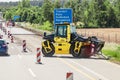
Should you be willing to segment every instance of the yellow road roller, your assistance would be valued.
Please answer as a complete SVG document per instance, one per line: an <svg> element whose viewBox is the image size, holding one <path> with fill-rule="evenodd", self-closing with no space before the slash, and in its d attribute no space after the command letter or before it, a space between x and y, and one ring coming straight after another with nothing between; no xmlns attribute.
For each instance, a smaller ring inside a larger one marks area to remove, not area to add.
<svg viewBox="0 0 120 80"><path fill-rule="evenodd" d="M83 57L87 58L95 54L102 54L101 51L104 46L105 41L99 40L96 36L86 37L85 37L81 35L77 34L76 29L77 28L73 25L68 23L64 23L62 24L55 24L54 33L47 35L48 34L44 33L44 38L43 36L44 41L42 43L42 51L43 55L48 57L49 55L49 57L54 55L55 54L72 54L74 58L75 57Z"/></svg>

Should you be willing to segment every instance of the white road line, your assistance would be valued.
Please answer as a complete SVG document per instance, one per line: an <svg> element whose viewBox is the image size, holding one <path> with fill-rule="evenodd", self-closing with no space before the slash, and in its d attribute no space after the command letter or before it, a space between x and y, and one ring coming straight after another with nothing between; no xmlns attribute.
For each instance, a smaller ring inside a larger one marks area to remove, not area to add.
<svg viewBox="0 0 120 80"><path fill-rule="evenodd" d="M79 65L81 67L86 70L99 77L100 78L102 78L102 80L111 80L109 79L104 77L103 75L99 74L88 68L75 62L70 60L68 60L75 64Z"/></svg>
<svg viewBox="0 0 120 80"><path fill-rule="evenodd" d="M96 80L94 77L85 72L84 72L80 69L75 66L74 66L66 61L66 60L58 58L57 59L61 61L65 64L72 68L74 70L78 72L83 75L90 80Z"/></svg>
<svg viewBox="0 0 120 80"><path fill-rule="evenodd" d="M33 77L37 77L36 76L32 70L31 69L30 67L28 70Z"/></svg>

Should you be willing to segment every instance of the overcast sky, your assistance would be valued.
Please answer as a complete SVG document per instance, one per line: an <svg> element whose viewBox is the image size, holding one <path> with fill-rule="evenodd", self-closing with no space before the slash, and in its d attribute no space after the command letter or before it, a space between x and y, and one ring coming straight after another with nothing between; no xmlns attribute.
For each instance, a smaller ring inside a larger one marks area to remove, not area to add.
<svg viewBox="0 0 120 80"><path fill-rule="evenodd" d="M0 0L0 2L8 2L13 1L11 2L20 1L22 0Z"/></svg>

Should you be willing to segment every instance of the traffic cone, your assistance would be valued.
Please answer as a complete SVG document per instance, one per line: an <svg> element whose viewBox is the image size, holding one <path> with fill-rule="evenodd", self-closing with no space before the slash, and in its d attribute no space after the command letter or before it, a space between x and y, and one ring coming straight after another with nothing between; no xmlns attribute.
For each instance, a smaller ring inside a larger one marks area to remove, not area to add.
<svg viewBox="0 0 120 80"><path fill-rule="evenodd" d="M73 80L73 73L69 72L66 74L66 80Z"/></svg>
<svg viewBox="0 0 120 80"><path fill-rule="evenodd" d="M11 38L11 43L14 43L14 40L12 35Z"/></svg>
<svg viewBox="0 0 120 80"><path fill-rule="evenodd" d="M8 31L8 38L10 38L10 31Z"/></svg>
<svg viewBox="0 0 120 80"><path fill-rule="evenodd" d="M27 52L26 49L26 40L23 40L23 52Z"/></svg>
<svg viewBox="0 0 120 80"><path fill-rule="evenodd" d="M38 64L42 64L41 61L41 52L40 48L37 48L37 62Z"/></svg>

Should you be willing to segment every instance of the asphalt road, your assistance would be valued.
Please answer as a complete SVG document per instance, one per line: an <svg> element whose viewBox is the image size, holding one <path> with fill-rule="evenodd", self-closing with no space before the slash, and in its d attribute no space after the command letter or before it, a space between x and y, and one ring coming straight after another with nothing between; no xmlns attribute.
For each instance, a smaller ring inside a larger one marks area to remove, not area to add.
<svg viewBox="0 0 120 80"><path fill-rule="evenodd" d="M33 33L20 28L7 28L7 30L11 30L11 32L15 38L14 43L11 43L10 41L4 33L0 30L0 34L3 34L4 36L4 37L9 43L9 56L0 56L0 80L66 80L66 73L68 72L72 72L73 74L73 79L76 80L120 80L120 65L115 64L110 62L107 60L97 58L93 57L88 59L80 58L81 59L75 58L74 58L70 55L55 55L52 57L43 57L42 55L41 60L42 64L37 64L36 59L36 48L40 47L41 48L42 37L41 36L37 36ZM22 51L22 40L26 40L27 42L27 52L26 53Z"/></svg>

